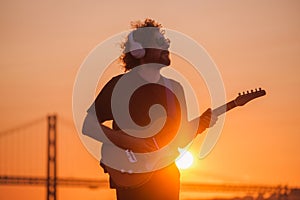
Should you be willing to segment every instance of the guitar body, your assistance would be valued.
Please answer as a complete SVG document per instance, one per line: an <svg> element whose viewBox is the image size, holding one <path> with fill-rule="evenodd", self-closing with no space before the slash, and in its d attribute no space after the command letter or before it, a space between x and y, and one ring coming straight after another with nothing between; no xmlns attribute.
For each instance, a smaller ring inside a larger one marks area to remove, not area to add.
<svg viewBox="0 0 300 200"><path fill-rule="evenodd" d="M168 166L175 161L175 160L180 154L176 145L171 144L157 151L146 153L134 153L129 150L125 150L111 144L104 143L102 146L101 151L102 156L101 163L105 165L105 169L109 174L112 179L117 186L124 187L132 188L137 187L147 182L151 177L155 171L160 170Z"/></svg>
<svg viewBox="0 0 300 200"><path fill-rule="evenodd" d="M144 184L148 181L149 181L152 176L154 172L138 173L128 173L119 171L109 167L107 166L105 167L110 176L110 177L113 181L118 187L131 188L135 188L140 186Z"/></svg>

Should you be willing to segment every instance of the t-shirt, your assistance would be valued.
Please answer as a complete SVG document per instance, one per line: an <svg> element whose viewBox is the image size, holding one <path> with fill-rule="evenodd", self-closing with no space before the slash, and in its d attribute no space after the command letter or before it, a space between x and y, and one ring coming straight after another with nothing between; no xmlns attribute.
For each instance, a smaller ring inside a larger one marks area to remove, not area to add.
<svg viewBox="0 0 300 200"><path fill-rule="evenodd" d="M116 115L120 115L121 120L127 120L131 118L135 125L143 127L149 125L151 121L151 117L158 118L167 115L164 127L167 131L162 132L155 136L158 140L159 148L169 144L169 142L175 135L180 122L181 112L179 103L173 91L178 91L183 93L182 87L175 81L161 76L160 80L156 83L149 83L142 78L137 73L131 72L123 74L114 77L105 85L98 95L93 105L95 107L96 113L99 123L102 123L108 120L112 120L112 128L119 131L120 127L129 129L133 127L125 123L125 127L123 121L119 122L115 118ZM165 173L169 173L171 171L178 173L177 169L173 162L168 166L156 171L155 173L160 176ZM148 113L153 105L162 105L166 112L154 112L154 116ZM112 188L116 188L114 181L110 179L110 185ZM101 165L106 173L105 164L101 163Z"/></svg>

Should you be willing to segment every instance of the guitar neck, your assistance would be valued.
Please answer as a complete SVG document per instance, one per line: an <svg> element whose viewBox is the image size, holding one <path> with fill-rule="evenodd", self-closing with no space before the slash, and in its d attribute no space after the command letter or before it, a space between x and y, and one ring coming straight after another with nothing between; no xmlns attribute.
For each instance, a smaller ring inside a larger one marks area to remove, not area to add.
<svg viewBox="0 0 300 200"><path fill-rule="evenodd" d="M231 101L217 108L213 109L213 111L212 112L216 115L218 116L236 107L237 106L234 100Z"/></svg>

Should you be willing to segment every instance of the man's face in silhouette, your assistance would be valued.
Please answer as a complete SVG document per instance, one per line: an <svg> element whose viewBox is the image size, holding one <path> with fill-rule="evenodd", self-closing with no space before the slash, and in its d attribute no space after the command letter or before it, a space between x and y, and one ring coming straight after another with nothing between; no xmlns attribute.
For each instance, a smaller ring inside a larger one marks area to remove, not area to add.
<svg viewBox="0 0 300 200"><path fill-rule="evenodd" d="M146 52L145 56L141 59L142 64L151 63L155 63L160 64L164 66L169 66L171 61L170 61L168 48L169 48L170 43L159 31L155 31L152 38L150 38L148 42L150 43L151 48L146 48Z"/></svg>

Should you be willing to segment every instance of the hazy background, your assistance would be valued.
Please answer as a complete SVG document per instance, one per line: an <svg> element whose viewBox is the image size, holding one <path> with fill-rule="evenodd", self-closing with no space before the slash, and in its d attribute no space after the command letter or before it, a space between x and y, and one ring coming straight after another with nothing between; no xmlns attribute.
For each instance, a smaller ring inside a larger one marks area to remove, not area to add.
<svg viewBox="0 0 300 200"><path fill-rule="evenodd" d="M84 59L95 46L109 37L130 28L130 21L151 17L163 24L167 28L176 30L193 38L207 50L218 67L223 79L228 100L235 98L238 92L259 87L266 89L268 95L240 109L228 113L222 135L216 147L208 157L200 161L182 175L183 181L216 181L273 184L271 185L286 184L293 186L300 186L300 147L299 115L300 57L300 2L296 0L268 0L186 1L59 1L36 1L32 0L22 1L0 1L0 90L1 94L0 103L0 132L51 113L56 113L72 126L72 91L77 72ZM59 174L63 176L88 177L98 178L105 177L99 169L97 162L82 147L75 132L70 132L66 137L71 147L67 148L62 143L61 148L67 155L80 154L76 160L66 155L66 167L60 166ZM0 196L13 198L15 187L1 187ZM102 191L101 195L111 199L112 192ZM90 199L96 199L100 193L94 191ZM66 196L74 192L65 192ZM122 71L118 65L116 69ZM33 138L32 145L36 142Z"/></svg>

